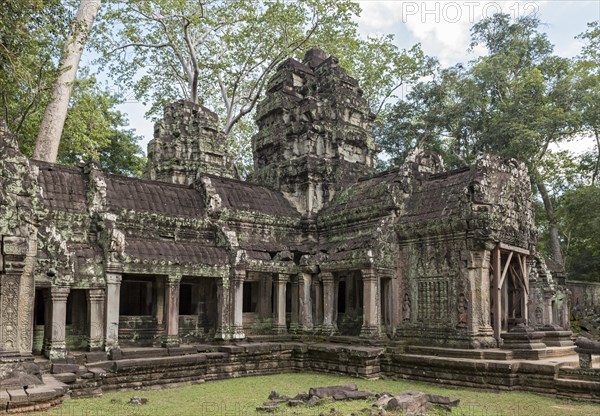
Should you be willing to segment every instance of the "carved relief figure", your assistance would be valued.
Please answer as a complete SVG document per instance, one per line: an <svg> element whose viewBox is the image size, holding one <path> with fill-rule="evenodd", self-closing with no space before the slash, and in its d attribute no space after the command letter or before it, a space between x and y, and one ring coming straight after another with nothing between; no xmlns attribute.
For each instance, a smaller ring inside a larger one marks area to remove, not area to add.
<svg viewBox="0 0 600 416"><path fill-rule="evenodd" d="M468 317L468 301L464 294L460 293L458 301L457 310L458 308L458 318L459 326L466 326Z"/></svg>
<svg viewBox="0 0 600 416"><path fill-rule="evenodd" d="M403 306L403 320L406 321L410 321L411 319L411 304L410 299L408 293L405 293L404 297Z"/></svg>

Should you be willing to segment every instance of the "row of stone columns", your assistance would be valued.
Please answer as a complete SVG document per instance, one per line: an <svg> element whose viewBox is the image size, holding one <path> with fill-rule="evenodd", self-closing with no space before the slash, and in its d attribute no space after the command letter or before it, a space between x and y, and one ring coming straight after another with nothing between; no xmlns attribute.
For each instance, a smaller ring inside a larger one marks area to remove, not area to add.
<svg viewBox="0 0 600 416"><path fill-rule="evenodd" d="M122 278L121 274L107 273L106 278L106 289L90 289L86 291L88 306L89 350L94 351L100 350L104 347L108 351L118 349L120 296ZM44 303L46 316L44 334L45 332L44 348L45 354L52 359L64 358L66 354L66 323L67 301L70 291L70 287L60 287L56 286L48 289L45 293ZM179 292L181 277L180 275L167 276L165 288L166 322L163 346L170 346L179 345Z"/></svg>
<svg viewBox="0 0 600 416"><path fill-rule="evenodd" d="M47 356L52 359L64 358L66 354L66 326L67 302L70 291L70 287L60 286L55 286L47 290L44 295L44 306L46 319L44 325L44 344L43 348ZM89 349L93 351L101 349L104 343L103 335L105 290L101 289L91 289L86 291L87 295L88 310L87 323L89 330Z"/></svg>
<svg viewBox="0 0 600 416"><path fill-rule="evenodd" d="M314 275L310 273L300 273L292 280L289 274L280 273L273 278L274 288L274 311L273 328L276 333L282 334L287 332L286 317L286 298L287 284L291 282L291 331L311 331L315 329L315 322L321 322L320 329L323 334L333 334L338 329L335 320L336 303L334 276L332 272L322 272L318 275L321 285L315 285L315 299L311 295ZM89 336L89 346L92 351L104 348L109 351L119 348L119 318L121 275L109 272L106 276L106 289L91 289L87 291ZM223 279L217 283L217 326L216 337L223 339L239 339L244 337L243 324L243 290L246 274L246 270L236 270L230 279ZM52 287L46 292L45 299L46 317L44 350L51 359L63 358L66 353L66 341L65 336L67 301L70 291L70 287ZM362 270L363 292L363 323L360 335L371 337L380 335L381 316L379 297L380 281L373 269ZM171 275L166 278L164 302L165 308L165 333L163 339L163 347L179 346L179 311L181 275ZM317 303L314 308L318 316L313 316L313 301Z"/></svg>
<svg viewBox="0 0 600 416"><path fill-rule="evenodd" d="M287 332L286 315L286 298L287 284L290 283L291 297L292 301L290 313L291 317L290 330L294 332L299 331L314 331L316 322L320 322L320 332L329 335L334 334L337 330L337 324L335 320L336 303L335 280L332 272L322 272L317 275L321 283L314 285L315 293L314 300L310 293L313 285L313 273L301 273L292 278L292 275L280 273L273 277L274 302L273 307L273 329L275 333L282 334ZM362 336L371 337L380 335L381 315L379 298L380 288L380 281L374 269L362 270L363 288L363 324L361 332ZM245 274L241 272L236 274L232 315L235 328L239 329L237 337L244 337L241 324L242 319L243 278ZM320 316L313 316L313 300L316 304L314 309ZM264 306L260 306L261 311Z"/></svg>

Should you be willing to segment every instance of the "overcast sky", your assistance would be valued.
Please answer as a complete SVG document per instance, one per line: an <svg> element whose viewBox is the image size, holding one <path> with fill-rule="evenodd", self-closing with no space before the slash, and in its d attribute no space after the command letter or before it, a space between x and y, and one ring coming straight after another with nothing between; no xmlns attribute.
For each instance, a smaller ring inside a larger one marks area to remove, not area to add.
<svg viewBox="0 0 600 416"><path fill-rule="evenodd" d="M363 11L359 21L360 30L363 35L393 33L397 43L401 48L408 48L419 42L426 54L437 57L443 65L449 66L475 58L478 50L467 56L469 40L469 30L472 24L497 12L509 13L513 16L521 16L534 12L545 25L544 29L555 46L555 54L565 57L572 57L578 54L582 44L574 37L586 30L588 22L600 19L600 0L556 0L522 1L513 0L477 1L466 0L462 1L440 0L414 1L388 0L360 0L360 5ZM127 114L131 125L144 139L141 145L144 151L153 134L153 122L144 119L145 108L141 103L132 102L121 105L120 110ZM576 147L591 147L593 144L591 140L581 143Z"/></svg>

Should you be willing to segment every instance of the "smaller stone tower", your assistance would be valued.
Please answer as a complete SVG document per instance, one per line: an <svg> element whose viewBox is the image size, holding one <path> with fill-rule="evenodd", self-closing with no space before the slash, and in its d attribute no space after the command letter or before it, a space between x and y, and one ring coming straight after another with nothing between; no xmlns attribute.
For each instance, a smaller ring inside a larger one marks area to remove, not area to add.
<svg viewBox="0 0 600 416"><path fill-rule="evenodd" d="M228 177L235 177L232 159L228 156L225 137L218 127L218 118L216 114L204 107L192 103L188 101L181 100L170 104L165 108L163 119L155 123L154 138L148 145L148 170L146 176L150 179L179 184L193 184L199 172Z"/></svg>
<svg viewBox="0 0 600 416"><path fill-rule="evenodd" d="M281 64L267 86L266 97L257 107L258 134L253 138L254 172L251 178L254 182L282 191L300 212L307 214L318 212L332 197L340 185L353 182L359 177L373 173L376 148L372 132L372 126L375 116L370 110L357 81L348 75L333 56L327 58L321 49L308 50L302 63L290 58Z"/></svg>

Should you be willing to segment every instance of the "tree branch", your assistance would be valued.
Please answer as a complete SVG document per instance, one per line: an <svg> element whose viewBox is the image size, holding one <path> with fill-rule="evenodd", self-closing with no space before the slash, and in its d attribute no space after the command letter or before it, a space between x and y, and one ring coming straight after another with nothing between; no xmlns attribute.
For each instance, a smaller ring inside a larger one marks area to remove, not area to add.
<svg viewBox="0 0 600 416"><path fill-rule="evenodd" d="M115 48L107 52L107 54L111 54L123 49L125 49L131 47L136 47L157 48L162 48L170 46L172 46L170 42L161 43L157 44L151 44L145 43L133 42Z"/></svg>
<svg viewBox="0 0 600 416"><path fill-rule="evenodd" d="M536 185L541 195L545 210L548 217L550 238L550 246L553 258L553 260L562 265L564 264L560 243L553 204L546 186L540 179L536 179Z"/></svg>
<svg viewBox="0 0 600 416"><path fill-rule="evenodd" d="M170 46L183 68L189 79L192 79L193 75L191 70L178 48L176 47L175 42L171 39L170 34L171 32L161 17L157 16L151 16L144 12L138 8L134 8L135 11L144 17L149 20L154 21L160 25L163 29L163 33L167 39L168 46Z"/></svg>
<svg viewBox="0 0 600 416"><path fill-rule="evenodd" d="M277 66L283 57L296 51L306 43L312 36L315 32L320 22L318 18L313 18L314 23L304 38L295 43L295 47L293 44L289 45L289 50L283 51L277 54L277 55L265 69L251 88L247 97L246 98L249 102L241 108L239 112L228 120L224 128L224 132L227 136L231 131L234 125L244 116L253 110L257 102L261 95L266 83L267 77L274 67Z"/></svg>
<svg viewBox="0 0 600 416"><path fill-rule="evenodd" d="M221 92L222 97L226 108L227 116L227 120L229 119L229 115L231 111L231 102L228 97L227 88L222 78L222 74L218 72L217 74L217 78Z"/></svg>
<svg viewBox="0 0 600 416"><path fill-rule="evenodd" d="M192 78L190 82L190 90L191 100L194 104L198 104L198 85L199 71L198 62L196 54L195 49L191 40L189 32L189 27L191 23L188 19L184 19L184 39L188 48L188 51L190 55L190 63L193 68Z"/></svg>
<svg viewBox="0 0 600 416"><path fill-rule="evenodd" d="M404 83L404 80L401 78L399 83L392 88L382 99L380 103L380 104L375 112L375 115L378 115L387 101L397 89L401 87Z"/></svg>
<svg viewBox="0 0 600 416"><path fill-rule="evenodd" d="M592 176L592 185L595 185L596 180L598 177L600 169L600 134L598 130L594 128L594 134L596 139L597 153L597 158L593 175Z"/></svg>

